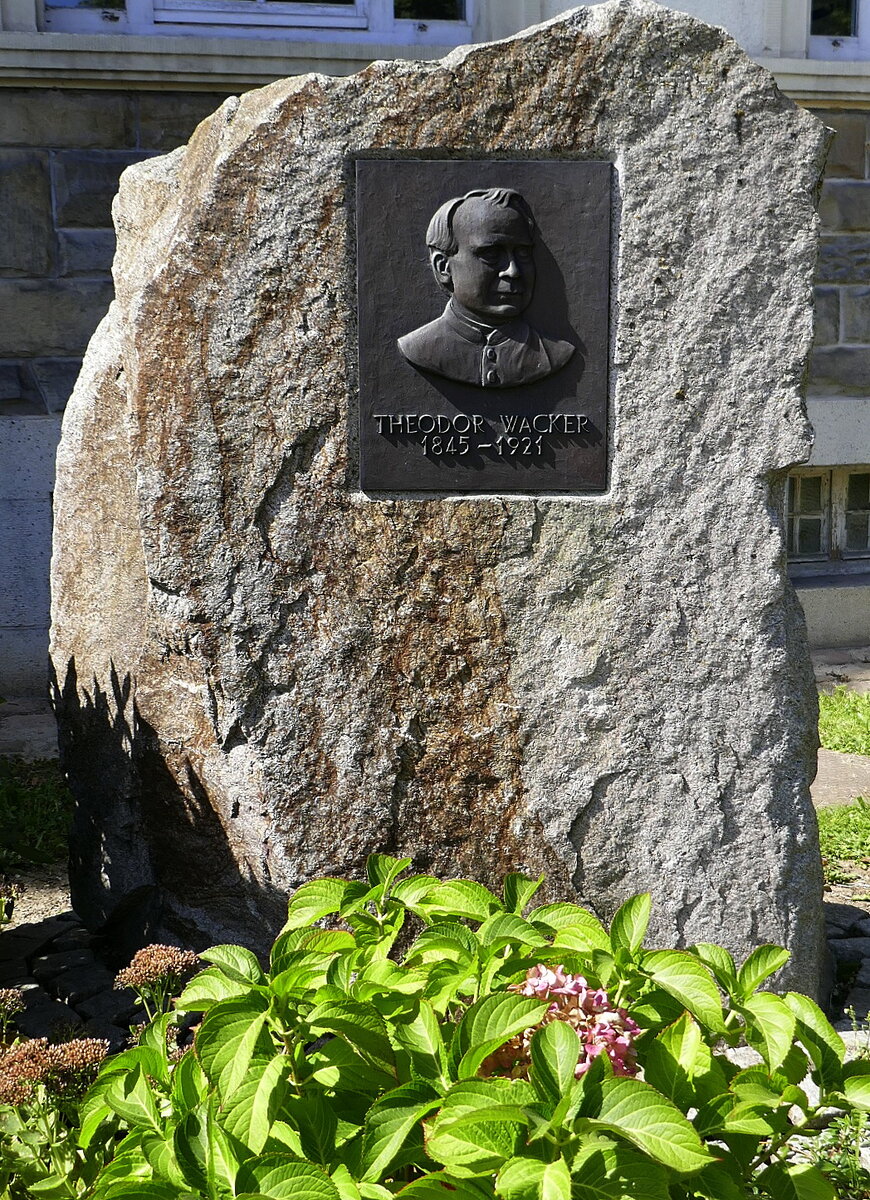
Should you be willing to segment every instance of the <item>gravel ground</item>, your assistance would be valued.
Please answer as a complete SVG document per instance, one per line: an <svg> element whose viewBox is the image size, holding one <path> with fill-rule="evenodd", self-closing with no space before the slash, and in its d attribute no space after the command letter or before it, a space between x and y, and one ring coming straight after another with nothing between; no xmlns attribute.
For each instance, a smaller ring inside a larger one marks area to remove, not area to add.
<svg viewBox="0 0 870 1200"><path fill-rule="evenodd" d="M1 928L10 929L26 924L37 923L71 908L66 861L58 863L20 868L7 872L7 877L21 890L15 905L12 920Z"/></svg>

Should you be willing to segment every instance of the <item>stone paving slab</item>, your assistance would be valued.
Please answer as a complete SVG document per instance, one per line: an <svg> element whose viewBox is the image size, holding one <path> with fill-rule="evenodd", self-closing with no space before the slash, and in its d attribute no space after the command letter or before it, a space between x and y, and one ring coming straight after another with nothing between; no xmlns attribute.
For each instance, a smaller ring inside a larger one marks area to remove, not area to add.
<svg viewBox="0 0 870 1200"><path fill-rule="evenodd" d="M28 761L58 757L56 722L48 700L41 697L21 697L13 699L7 697L0 707L0 755L23 758Z"/></svg>
<svg viewBox="0 0 870 1200"><path fill-rule="evenodd" d="M863 647L818 649L811 652L811 657L817 684L820 690L830 691L839 686L847 686L849 690L864 694L870 692L870 646Z"/></svg>
<svg viewBox="0 0 870 1200"><path fill-rule="evenodd" d="M870 800L870 757L821 749L818 753L818 766L816 778L811 788L812 801L817 808L847 804L862 795Z"/></svg>

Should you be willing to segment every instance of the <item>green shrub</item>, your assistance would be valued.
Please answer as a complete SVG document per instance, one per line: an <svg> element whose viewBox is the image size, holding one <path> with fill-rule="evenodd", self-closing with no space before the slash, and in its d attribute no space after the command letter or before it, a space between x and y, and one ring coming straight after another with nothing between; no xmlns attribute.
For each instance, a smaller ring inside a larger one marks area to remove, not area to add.
<svg viewBox="0 0 870 1200"><path fill-rule="evenodd" d="M643 895L626 902L607 931L590 912L570 903L528 908L539 883L511 874L500 898L476 882L403 875L410 862L376 854L369 860L366 884L326 878L301 887L290 900L287 923L273 947L268 971L241 946L216 946L199 956L211 964L187 984L174 1011L156 1018L134 1047L106 1061L78 1112L78 1167L64 1179L48 1172L35 1195L93 1196L95 1200L262 1200L269 1197L301 1200L471 1200L733 1200L758 1195L795 1200L834 1200L833 1186L807 1158L827 1114L870 1111L870 1063L844 1064L844 1044L812 1000L795 993L780 996L757 990L787 959L787 953L769 944L756 949L739 970L726 950L705 943L684 951L643 949L651 901ZM760 1052L762 1064L741 1069L725 1056L727 1047L746 1043ZM177 1044L202 1012L192 1051ZM821 1092L812 1100L802 1084L810 1071ZM114 1156L94 1174L114 1138Z"/></svg>
<svg viewBox="0 0 870 1200"><path fill-rule="evenodd" d="M826 749L870 756L870 696L849 691L844 687L837 687L832 693L819 695L819 733L821 744Z"/></svg>

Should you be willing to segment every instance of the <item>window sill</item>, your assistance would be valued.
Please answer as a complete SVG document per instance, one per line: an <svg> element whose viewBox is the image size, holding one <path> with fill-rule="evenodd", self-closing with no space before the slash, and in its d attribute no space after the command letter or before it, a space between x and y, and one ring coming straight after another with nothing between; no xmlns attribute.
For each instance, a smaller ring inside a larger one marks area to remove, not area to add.
<svg viewBox="0 0 870 1200"><path fill-rule="evenodd" d="M826 568L825 573L811 574L800 573L794 568L799 564L791 564L788 570L789 578L797 590L806 590L827 588L858 587L870 588L870 565L863 565L863 569L854 571L844 570L840 571L832 570L830 564L817 564Z"/></svg>
<svg viewBox="0 0 870 1200"><path fill-rule="evenodd" d="M773 73L780 88L793 100L809 105L850 104L870 103L870 77L867 60L849 61L800 58L772 57L753 55L755 61Z"/></svg>

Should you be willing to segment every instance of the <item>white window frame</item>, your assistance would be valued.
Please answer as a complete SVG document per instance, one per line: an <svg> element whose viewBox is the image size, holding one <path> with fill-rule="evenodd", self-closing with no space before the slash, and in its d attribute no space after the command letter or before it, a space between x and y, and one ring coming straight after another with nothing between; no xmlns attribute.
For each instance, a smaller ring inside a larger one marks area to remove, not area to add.
<svg viewBox="0 0 870 1200"><path fill-rule="evenodd" d="M812 59L821 59L829 61L860 61L870 58L870 0L854 0L856 11L856 35L849 37L835 37L810 34L808 38L808 57Z"/></svg>
<svg viewBox="0 0 870 1200"><path fill-rule="evenodd" d="M51 7L49 0L45 15L45 30L54 33L86 33L190 35L263 38L288 37L311 42L451 46L472 42L476 0L464 0L464 18L457 21L398 19L393 16L393 0L356 0L350 5L332 5L310 0L126 0L126 10L64 7Z"/></svg>
<svg viewBox="0 0 870 1200"><path fill-rule="evenodd" d="M850 464L842 466L819 468L803 468L790 473L791 477L800 479L812 476L822 476L822 537L823 553L801 556L787 546L790 575L795 578L817 575L869 573L870 569L870 549L854 551L846 550L846 518L849 474L870 473L870 464ZM787 534L787 519L789 514L785 513Z"/></svg>
<svg viewBox="0 0 870 1200"><path fill-rule="evenodd" d="M802 488L802 481L811 478L821 478L820 494L821 508L810 513L801 512L799 507L792 512L786 511L786 519L793 519L799 537L799 525L801 520L806 519L814 520L820 518L821 530L820 535L821 551L803 555L790 545L786 548L791 562L826 562L830 559L831 535L831 470L814 469L791 473L798 496Z"/></svg>
<svg viewBox="0 0 870 1200"><path fill-rule="evenodd" d="M155 23L212 24L283 25L301 30L316 29L367 29L369 24L368 3L364 0L358 0L348 5L330 5L315 3L281 2L281 0L153 0L153 18Z"/></svg>

